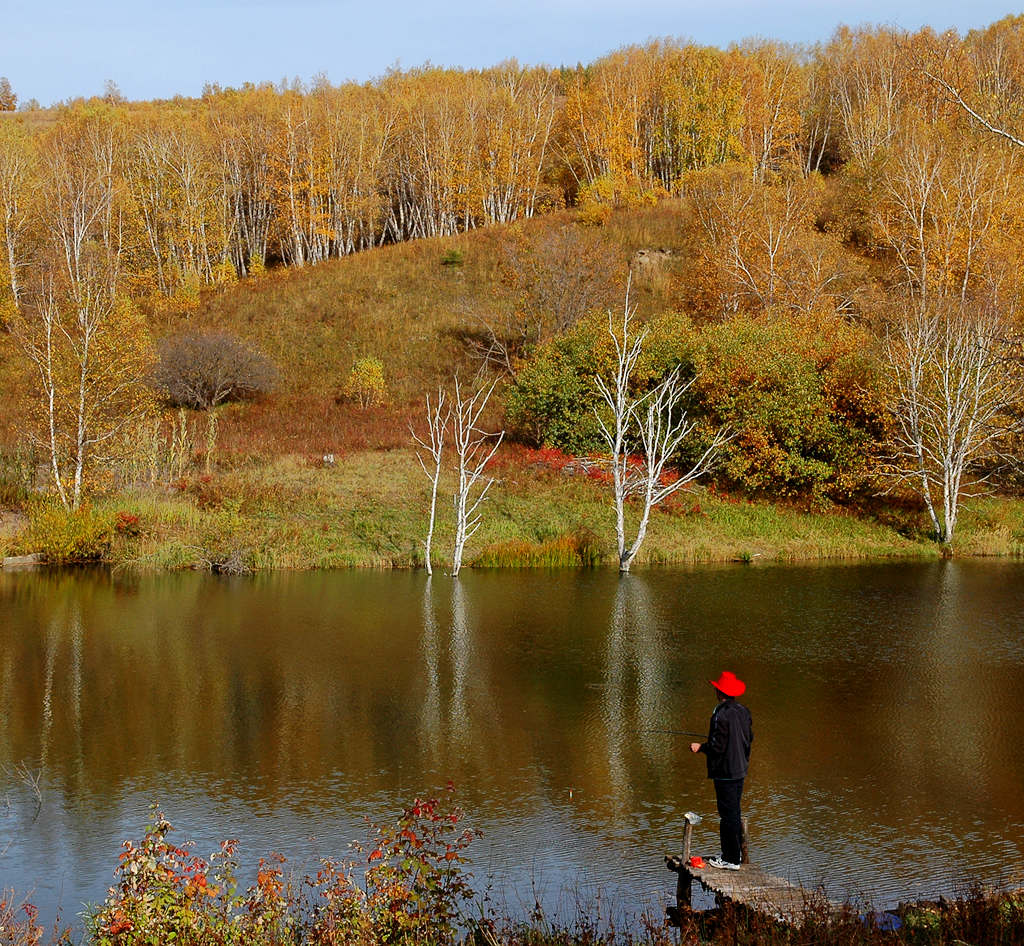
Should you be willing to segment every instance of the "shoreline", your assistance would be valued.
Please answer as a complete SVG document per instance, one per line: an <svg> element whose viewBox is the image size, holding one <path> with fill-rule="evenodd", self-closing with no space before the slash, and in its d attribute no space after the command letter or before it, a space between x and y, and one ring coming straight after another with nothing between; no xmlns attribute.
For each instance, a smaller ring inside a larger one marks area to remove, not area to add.
<svg viewBox="0 0 1024 946"><path fill-rule="evenodd" d="M217 468L211 474L189 473L169 486L157 484L101 495L75 516L33 496L17 516L6 514L0 534L0 558L40 553L49 565L92 563L140 572L196 569L235 574L288 570L421 569L429 493L411 450L353 452L329 467L296 455ZM940 558L1016 558L1024 555L1024 499L989 497L969 501L962 510L960 530L949 550L922 534L923 516L894 507L881 507L871 516L840 507L817 510L745 498L701 487L681 492L653 513L645 544L633 565L636 570L657 566L802 564L936 560ZM513 457L496 465L494 485L483 508L483 522L467 548L466 567L475 570L537 568L616 569L614 516L606 485L592 476L567 473ZM449 567L453 531L443 488L432 558L436 572Z"/></svg>

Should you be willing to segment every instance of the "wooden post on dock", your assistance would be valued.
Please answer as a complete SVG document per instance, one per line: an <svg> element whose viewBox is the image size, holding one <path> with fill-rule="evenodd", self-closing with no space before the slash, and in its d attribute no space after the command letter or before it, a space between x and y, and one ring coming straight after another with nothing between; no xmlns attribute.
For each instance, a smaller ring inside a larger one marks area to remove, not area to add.
<svg viewBox="0 0 1024 946"><path fill-rule="evenodd" d="M684 863L688 861L691 855L691 847L693 828L694 824L699 822L699 816L693 816L693 812L687 812L685 816L685 822L683 842L682 859ZM696 817L697 820L691 820L691 817Z"/></svg>
<svg viewBox="0 0 1024 946"><path fill-rule="evenodd" d="M685 867L689 862L691 849L693 827L702 820L700 816L693 812L689 811L684 814L684 827L683 846L681 864L677 876L676 906L678 911L691 906L692 898L692 877Z"/></svg>

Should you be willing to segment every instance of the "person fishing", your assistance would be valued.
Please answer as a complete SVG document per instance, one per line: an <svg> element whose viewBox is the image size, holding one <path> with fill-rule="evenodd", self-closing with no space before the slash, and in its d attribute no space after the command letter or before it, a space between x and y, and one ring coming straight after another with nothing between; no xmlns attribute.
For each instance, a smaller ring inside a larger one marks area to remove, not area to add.
<svg viewBox="0 0 1024 946"><path fill-rule="evenodd" d="M715 689L719 701L711 716L707 740L702 743L694 742L690 744L691 753L706 753L708 778L713 779L720 821L721 856L709 858L707 864L718 869L738 870L742 859L742 837L741 800L753 739L751 712L735 699L745 693L746 685L730 671L723 671L717 680L708 681Z"/></svg>

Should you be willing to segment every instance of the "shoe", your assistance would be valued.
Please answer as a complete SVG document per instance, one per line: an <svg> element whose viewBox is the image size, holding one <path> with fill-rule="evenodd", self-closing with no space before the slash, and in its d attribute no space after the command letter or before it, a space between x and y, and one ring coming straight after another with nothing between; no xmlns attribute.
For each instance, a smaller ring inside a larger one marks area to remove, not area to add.
<svg viewBox="0 0 1024 946"><path fill-rule="evenodd" d="M718 869L738 871L740 869L740 865L726 861L720 857L711 857L707 859L708 866Z"/></svg>

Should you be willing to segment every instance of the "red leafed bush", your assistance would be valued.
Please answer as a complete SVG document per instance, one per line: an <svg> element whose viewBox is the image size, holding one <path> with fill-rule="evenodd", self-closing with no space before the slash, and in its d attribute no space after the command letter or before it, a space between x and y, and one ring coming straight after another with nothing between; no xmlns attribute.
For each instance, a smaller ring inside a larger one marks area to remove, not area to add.
<svg viewBox="0 0 1024 946"><path fill-rule="evenodd" d="M416 800L393 824L372 825L368 844L352 846L362 862L324 859L316 873L297 882L286 870L286 859L279 854L260 859L254 883L243 893L236 893L236 841L228 840L207 861L168 841L172 827L156 807L142 841L124 841L114 882L103 905L88 918L88 942L102 946L138 946L161 943L195 946L242 944L249 946L369 946L421 942L450 946L456 941L460 906L472 896L463 853L477 833L461 826L463 811L438 799Z"/></svg>
<svg viewBox="0 0 1024 946"><path fill-rule="evenodd" d="M138 537L141 533L140 519L138 515L123 510L116 513L114 523L115 531L120 535L131 537Z"/></svg>

